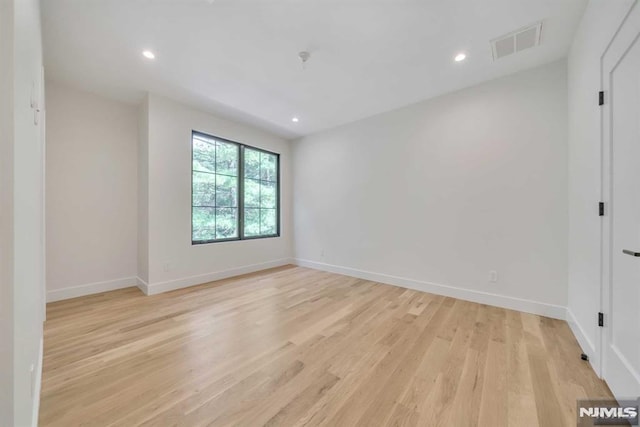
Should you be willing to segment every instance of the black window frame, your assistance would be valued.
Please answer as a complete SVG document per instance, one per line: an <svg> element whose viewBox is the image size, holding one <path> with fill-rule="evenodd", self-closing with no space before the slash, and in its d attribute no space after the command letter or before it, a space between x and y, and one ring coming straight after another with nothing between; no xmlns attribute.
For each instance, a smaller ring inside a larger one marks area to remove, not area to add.
<svg viewBox="0 0 640 427"><path fill-rule="evenodd" d="M191 238L192 246L199 245L228 242L272 238L276 238L281 236L281 186L280 153L274 152L246 144L198 131L192 130L190 142L191 160ZM193 192L194 172L198 172L193 169L193 160L194 136L198 135L205 138L218 140L226 143L235 144L238 148L238 180L237 184L238 192L237 237L216 239L198 240L193 239L194 212L193 197ZM267 235L244 236L244 221L245 217L244 194L244 187L245 175L244 166L245 148L275 156L276 160L276 233Z"/></svg>

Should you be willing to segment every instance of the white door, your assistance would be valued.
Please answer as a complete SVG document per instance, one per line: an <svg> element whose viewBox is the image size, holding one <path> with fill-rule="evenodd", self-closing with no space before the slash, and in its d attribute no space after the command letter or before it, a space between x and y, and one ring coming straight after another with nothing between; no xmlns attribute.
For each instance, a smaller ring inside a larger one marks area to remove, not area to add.
<svg viewBox="0 0 640 427"><path fill-rule="evenodd" d="M603 335L603 376L617 398L637 398L640 394L640 5L636 1L612 41L603 58L603 87L606 101L602 109L603 129L603 195L608 207L603 224L603 309L605 316Z"/></svg>

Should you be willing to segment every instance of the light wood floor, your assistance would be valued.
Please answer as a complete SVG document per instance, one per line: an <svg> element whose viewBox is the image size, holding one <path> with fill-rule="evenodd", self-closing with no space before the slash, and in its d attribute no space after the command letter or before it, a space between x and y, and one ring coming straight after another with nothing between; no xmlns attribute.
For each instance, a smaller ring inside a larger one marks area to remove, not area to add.
<svg viewBox="0 0 640 427"><path fill-rule="evenodd" d="M611 397L607 387L580 358L581 351L565 322L303 268L286 267L150 297L133 288L48 304L40 421L40 426L172 426L229 425L250 426L273 425L379 426L388 425L437 426L575 426L576 398Z"/></svg>

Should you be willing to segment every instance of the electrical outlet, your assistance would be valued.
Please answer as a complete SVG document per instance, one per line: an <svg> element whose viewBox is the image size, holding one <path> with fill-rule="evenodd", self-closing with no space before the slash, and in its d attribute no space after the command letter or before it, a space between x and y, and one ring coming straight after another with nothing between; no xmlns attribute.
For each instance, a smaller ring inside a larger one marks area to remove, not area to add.
<svg viewBox="0 0 640 427"><path fill-rule="evenodd" d="M163 265L163 268L164 272L168 272L171 271L171 263L167 262L166 261Z"/></svg>
<svg viewBox="0 0 640 427"><path fill-rule="evenodd" d="M320 252L321 259L322 258L324 258L325 252L323 247Z"/></svg>
<svg viewBox="0 0 640 427"><path fill-rule="evenodd" d="M497 283L498 281L498 275L497 271L493 270L489 272L489 282L493 283Z"/></svg>

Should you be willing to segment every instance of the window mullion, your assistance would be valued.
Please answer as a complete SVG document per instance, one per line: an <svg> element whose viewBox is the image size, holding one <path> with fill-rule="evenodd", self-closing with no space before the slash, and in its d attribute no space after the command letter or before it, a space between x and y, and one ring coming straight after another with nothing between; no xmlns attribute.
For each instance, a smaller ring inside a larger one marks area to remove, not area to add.
<svg viewBox="0 0 640 427"><path fill-rule="evenodd" d="M217 176L218 166L217 159L218 145L217 140L214 146L214 169L216 173L214 173L214 208L213 212L214 220L214 239L218 240L217 229L217 215L218 211L217 206Z"/></svg>
<svg viewBox="0 0 640 427"><path fill-rule="evenodd" d="M238 222L238 233L239 239L245 239L244 232L244 155L245 151L243 145L239 145L239 150L238 178L238 216L237 214Z"/></svg>
<svg viewBox="0 0 640 427"><path fill-rule="evenodd" d="M262 196L261 192L262 188L262 152L259 152L258 175L258 196L259 194L258 201L258 217L259 225L258 229L259 231L259 235L262 235Z"/></svg>

